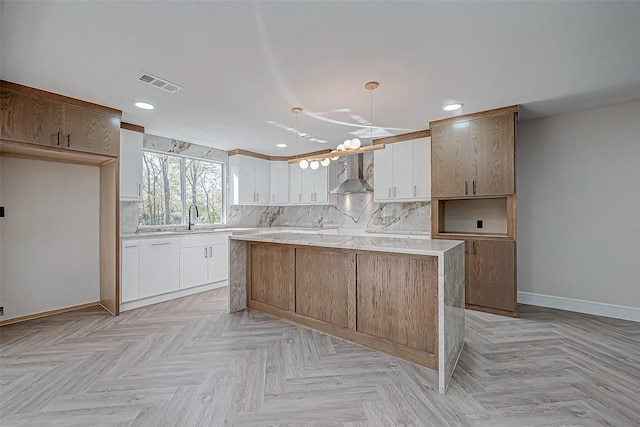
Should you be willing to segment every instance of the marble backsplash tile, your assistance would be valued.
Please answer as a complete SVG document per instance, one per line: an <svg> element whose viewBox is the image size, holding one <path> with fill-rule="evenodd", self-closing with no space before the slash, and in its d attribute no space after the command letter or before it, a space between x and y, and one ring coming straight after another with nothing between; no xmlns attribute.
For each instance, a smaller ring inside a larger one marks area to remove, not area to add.
<svg viewBox="0 0 640 427"><path fill-rule="evenodd" d="M283 226L312 228L345 227L387 230L393 230L430 231L430 202L384 203L374 203L372 194L338 196L336 205L273 206L228 206L227 224L231 227L274 227Z"/></svg>
<svg viewBox="0 0 640 427"><path fill-rule="evenodd" d="M430 231L430 202L384 203L374 203L372 194L360 195L338 196L338 203L334 205L274 206L229 206L227 214L227 226L232 227L283 227L321 228L342 227L395 231ZM133 233L137 231L138 221L139 201L121 201L120 208L120 233Z"/></svg>
<svg viewBox="0 0 640 427"><path fill-rule="evenodd" d="M135 201L126 201L120 200L120 234L131 233L136 232L139 224L139 202L134 200Z"/></svg>

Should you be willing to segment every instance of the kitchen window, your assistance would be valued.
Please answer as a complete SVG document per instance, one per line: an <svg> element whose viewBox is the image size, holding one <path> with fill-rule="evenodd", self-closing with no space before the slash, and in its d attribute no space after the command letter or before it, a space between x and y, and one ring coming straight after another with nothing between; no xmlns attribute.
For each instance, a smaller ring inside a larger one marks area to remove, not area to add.
<svg viewBox="0 0 640 427"><path fill-rule="evenodd" d="M197 206L199 215L196 222L200 224L220 224L223 220L223 163L165 154L144 150L143 155L143 167L142 200L139 213L140 226L165 225L188 225L188 210L191 205Z"/></svg>

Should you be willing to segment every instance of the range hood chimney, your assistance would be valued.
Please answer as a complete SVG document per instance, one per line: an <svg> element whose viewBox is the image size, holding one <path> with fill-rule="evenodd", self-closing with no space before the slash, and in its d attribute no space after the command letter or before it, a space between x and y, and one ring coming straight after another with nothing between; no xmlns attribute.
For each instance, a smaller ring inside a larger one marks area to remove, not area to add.
<svg viewBox="0 0 640 427"><path fill-rule="evenodd" d="M355 194L372 192L373 188L364 180L363 173L363 153L355 155L349 155L342 158L345 160L347 179L335 188L330 191L331 194Z"/></svg>

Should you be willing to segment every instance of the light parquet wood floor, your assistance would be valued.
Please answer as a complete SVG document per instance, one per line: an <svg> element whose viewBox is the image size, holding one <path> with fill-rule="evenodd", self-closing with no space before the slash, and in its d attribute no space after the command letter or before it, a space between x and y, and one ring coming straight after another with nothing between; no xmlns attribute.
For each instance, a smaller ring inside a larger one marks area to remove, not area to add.
<svg viewBox="0 0 640 427"><path fill-rule="evenodd" d="M95 307L0 328L0 426L276 426L617 426L640 426L640 324L529 306L520 306L521 318L514 319L467 311L467 341L447 395L438 395L436 372L257 312L227 313L227 288L223 288L127 312L116 318Z"/></svg>

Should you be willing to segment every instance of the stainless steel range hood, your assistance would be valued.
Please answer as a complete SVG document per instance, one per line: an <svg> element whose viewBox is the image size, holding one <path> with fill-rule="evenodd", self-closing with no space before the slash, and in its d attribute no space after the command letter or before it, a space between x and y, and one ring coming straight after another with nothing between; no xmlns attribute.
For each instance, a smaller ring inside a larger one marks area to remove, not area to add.
<svg viewBox="0 0 640 427"><path fill-rule="evenodd" d="M364 180L363 173L363 154L359 154L355 155L351 155L343 157L346 165L346 173L347 179L329 192L332 194L355 194L372 192L373 188Z"/></svg>

